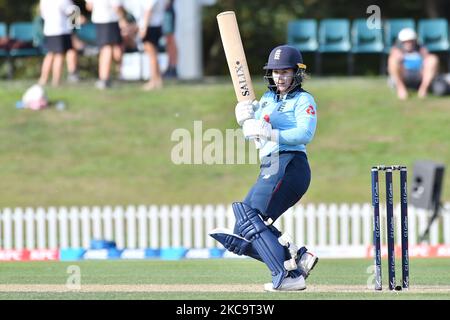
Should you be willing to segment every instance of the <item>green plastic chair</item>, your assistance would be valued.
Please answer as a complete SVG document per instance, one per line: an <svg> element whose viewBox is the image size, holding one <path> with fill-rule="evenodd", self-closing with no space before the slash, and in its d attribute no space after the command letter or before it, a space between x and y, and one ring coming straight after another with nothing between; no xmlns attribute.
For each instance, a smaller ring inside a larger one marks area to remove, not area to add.
<svg viewBox="0 0 450 320"><path fill-rule="evenodd" d="M384 48L385 53L389 53L391 48L395 43L397 39L398 34L402 29L407 28L411 28L415 30L415 23L413 19L389 19L384 22L385 37L385 50Z"/></svg>
<svg viewBox="0 0 450 320"><path fill-rule="evenodd" d="M7 37L7 33L6 24L4 23L0 23L0 38Z"/></svg>
<svg viewBox="0 0 450 320"><path fill-rule="evenodd" d="M346 19L325 19L320 22L319 31L319 46L316 58L316 63L317 73L321 74L321 68L322 54L327 53L346 53L348 62L348 73L352 74L352 60L350 36L350 22Z"/></svg>
<svg viewBox="0 0 450 320"><path fill-rule="evenodd" d="M317 24L316 20L310 19L303 19L289 22L288 27L287 36L288 44L293 46L302 52L314 52L318 49L317 28Z"/></svg>
<svg viewBox="0 0 450 320"><path fill-rule="evenodd" d="M419 42L426 47L429 51L434 52L444 52L449 50L450 46L449 42L448 23L446 19L420 19L418 25L418 32Z"/></svg>
<svg viewBox="0 0 450 320"><path fill-rule="evenodd" d="M34 43L34 37L35 33L34 30L33 23L29 22L17 22L10 25L9 35L12 40L17 40ZM25 57L38 56L43 55L39 49L35 47L33 48L11 49L10 54L11 57Z"/></svg>
<svg viewBox="0 0 450 320"><path fill-rule="evenodd" d="M33 20L32 22L33 26L33 42L34 46L40 49L42 54L46 54L48 52L47 51L44 47L44 42L45 36L43 32L44 23L44 19L40 16L36 16Z"/></svg>
<svg viewBox="0 0 450 320"><path fill-rule="evenodd" d="M319 29L319 52L323 53L330 52L349 52L351 48L350 37L350 22L346 19L325 19L321 21Z"/></svg>
<svg viewBox="0 0 450 320"><path fill-rule="evenodd" d="M353 55L356 54L378 54L383 53L384 47L382 29L370 29L367 25L367 19L357 19L352 22L351 35L352 47L351 51ZM385 59L381 56L380 68L380 72L383 73L385 66L384 68ZM353 73L354 67L354 59L352 55L351 62L351 73Z"/></svg>
<svg viewBox="0 0 450 320"><path fill-rule="evenodd" d="M6 24L4 23L0 23L0 38L7 38L7 31ZM4 49L0 49L0 57L7 57L8 55L8 51Z"/></svg>
<svg viewBox="0 0 450 320"><path fill-rule="evenodd" d="M96 46L96 27L94 23L85 23L80 26L80 29L75 29L76 34L78 38L89 45L94 46Z"/></svg>
<svg viewBox="0 0 450 320"><path fill-rule="evenodd" d="M384 50L383 38L381 29L369 29L366 22L366 19L355 19L352 24L351 34L352 46L352 52L356 54L359 53L380 53Z"/></svg>

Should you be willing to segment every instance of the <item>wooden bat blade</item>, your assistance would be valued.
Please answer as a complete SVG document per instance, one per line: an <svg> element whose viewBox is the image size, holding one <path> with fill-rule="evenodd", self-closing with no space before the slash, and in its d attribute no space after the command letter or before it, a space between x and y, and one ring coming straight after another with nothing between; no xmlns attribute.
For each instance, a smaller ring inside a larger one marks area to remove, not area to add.
<svg viewBox="0 0 450 320"><path fill-rule="evenodd" d="M232 11L226 11L217 15L217 19L220 33L227 61L235 92L238 101L253 100L255 99L255 95L247 62L235 13Z"/></svg>

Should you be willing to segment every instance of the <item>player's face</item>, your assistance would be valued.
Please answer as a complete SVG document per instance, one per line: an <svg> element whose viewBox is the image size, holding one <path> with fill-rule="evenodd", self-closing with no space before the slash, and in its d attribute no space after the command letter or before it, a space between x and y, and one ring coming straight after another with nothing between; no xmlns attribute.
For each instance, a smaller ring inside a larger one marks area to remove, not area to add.
<svg viewBox="0 0 450 320"><path fill-rule="evenodd" d="M292 83L294 74L294 70L292 69L283 69L279 70L273 70L272 72L273 80L277 87L277 90L281 93L283 93L287 91L290 87Z"/></svg>
<svg viewBox="0 0 450 320"><path fill-rule="evenodd" d="M404 50L408 52L410 52L414 50L416 42L413 40L408 40L410 41L405 41L402 43L403 45Z"/></svg>

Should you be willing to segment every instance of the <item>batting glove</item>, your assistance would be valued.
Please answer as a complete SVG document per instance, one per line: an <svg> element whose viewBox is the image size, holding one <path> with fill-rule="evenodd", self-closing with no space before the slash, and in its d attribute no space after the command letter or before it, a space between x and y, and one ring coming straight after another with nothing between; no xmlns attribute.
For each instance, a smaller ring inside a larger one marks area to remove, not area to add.
<svg viewBox="0 0 450 320"><path fill-rule="evenodd" d="M236 119L239 125L242 126L245 121L249 119L253 119L254 117L254 112L259 108L259 104L257 100L251 101L252 100L247 100L238 103L235 108L235 111Z"/></svg>
<svg viewBox="0 0 450 320"><path fill-rule="evenodd" d="M258 139L274 141L278 141L278 130L272 129L272 125L264 120L249 119L244 122L243 127L243 133L245 138L250 139Z"/></svg>

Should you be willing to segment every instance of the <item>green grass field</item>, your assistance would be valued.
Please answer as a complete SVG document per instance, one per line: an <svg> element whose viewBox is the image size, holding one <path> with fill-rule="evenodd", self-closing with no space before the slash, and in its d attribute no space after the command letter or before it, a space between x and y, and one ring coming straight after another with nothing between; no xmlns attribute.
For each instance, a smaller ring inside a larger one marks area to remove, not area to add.
<svg viewBox="0 0 450 320"><path fill-rule="evenodd" d="M258 165L176 165L171 162L171 151L176 143L171 140L171 133L179 127L192 131L194 121L203 120L203 129L216 128L222 131L237 127L234 117L235 97L230 81L226 79L194 83L168 84L163 90L150 93L141 91L139 84L120 84L111 91L98 92L90 82L48 90L51 101L64 100L67 106L65 111L50 109L40 112L15 109L15 103L32 82L0 82L0 208L22 206L164 204L202 204L229 203L243 198L258 173ZM412 259L411 264L411 290L407 292L373 292L367 289L368 269L373 263L369 260L321 260L308 281L308 290L298 293L266 293L262 291L262 284L269 281L268 272L262 264L249 260L105 261L10 263L0 263L0 299L354 299L450 299L450 259ZM370 167L375 164L399 163L410 166L418 159L432 159L446 164L450 162L449 99L433 97L423 100L413 97L405 102L398 101L383 78L323 78L309 80L305 87L315 96L318 106L319 123L315 139L308 149L313 175L312 185L301 203L370 202ZM67 267L73 263L81 268L82 292L68 291L64 286L68 278ZM256 83L258 95L264 91L264 83ZM449 199L450 188L444 188L443 200ZM446 175L446 183L450 183L450 175Z"/></svg>
<svg viewBox="0 0 450 320"><path fill-rule="evenodd" d="M258 165L176 165L171 162L171 151L176 142L170 140L173 130L183 127L193 132L193 121L202 120L204 130L215 127L223 132L228 128L237 128L234 118L235 97L229 79L199 83L179 84L170 83L161 91L149 93L141 91L139 83L118 84L112 91L98 92L91 82L49 90L50 100L65 100L68 109L62 112L52 109L41 112L15 109L15 103L32 82L0 82L0 201L0 207L72 205L98 205L216 203L228 203L243 198L257 175ZM314 94L318 105L319 123L315 139L308 149L313 173L312 184L303 202L368 202L370 195L369 167L381 163L399 163L411 166L415 160L424 158L450 163L450 132L447 128L450 115L449 98L431 97L422 101L414 96L406 102L398 101L392 91L387 87L385 78L322 78L309 80L304 87ZM259 95L266 88L261 81L255 86ZM450 188L444 188L443 199L449 199ZM450 183L450 174L445 181Z"/></svg>
<svg viewBox="0 0 450 320"><path fill-rule="evenodd" d="M288 299L302 300L311 299L450 299L450 274L448 270L450 259L411 259L411 287L409 291L393 292L386 291L374 292L366 287L370 274L366 272L372 265L372 260L362 259L334 260L321 259L307 281L307 290L300 292L279 293L263 292L262 283L270 281L268 270L263 264L249 259L222 260L147 261L84 261L68 263L64 262L0 263L0 299L171 299L176 300L209 299L220 300L235 299L239 300L250 299L265 300ZM71 291L65 287L69 275L66 270L71 264L80 267L81 283L81 291ZM387 288L387 268L384 272L384 288ZM401 272L397 267L397 281L400 282ZM383 262L385 268L387 263Z"/></svg>

